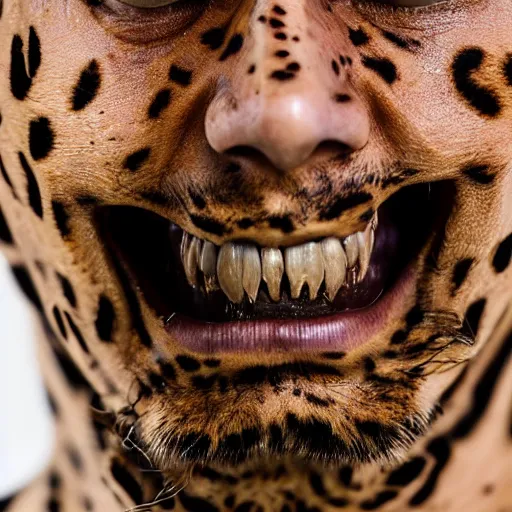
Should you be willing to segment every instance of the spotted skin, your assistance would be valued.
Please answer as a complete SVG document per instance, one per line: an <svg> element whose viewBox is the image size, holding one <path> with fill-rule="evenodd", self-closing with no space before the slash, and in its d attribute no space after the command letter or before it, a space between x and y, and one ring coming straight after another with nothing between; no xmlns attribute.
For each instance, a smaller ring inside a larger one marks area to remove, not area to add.
<svg viewBox="0 0 512 512"><path fill-rule="evenodd" d="M459 0L420 11L304 0L227 2L204 11L204 4L141 11L115 0L69 0L65 12L57 0L25 6L17 0L0 1L0 241L18 283L40 315L40 354L51 407L57 421L58 441L52 466L20 495L0 503L4 510L120 511L161 498L152 510L205 511L461 511L511 511L511 329L512 228L509 126L512 115L511 6L502 1ZM218 244L241 237L263 245L289 245L324 236L345 236L361 229L388 198L411 184L449 182L452 198L445 225L419 253L415 293L400 304L399 314L361 347L348 352L199 354L188 351L164 331L163 323L111 250L96 219L104 207L138 207L162 216L195 235ZM299 102L304 114L298 121L289 105Z"/></svg>

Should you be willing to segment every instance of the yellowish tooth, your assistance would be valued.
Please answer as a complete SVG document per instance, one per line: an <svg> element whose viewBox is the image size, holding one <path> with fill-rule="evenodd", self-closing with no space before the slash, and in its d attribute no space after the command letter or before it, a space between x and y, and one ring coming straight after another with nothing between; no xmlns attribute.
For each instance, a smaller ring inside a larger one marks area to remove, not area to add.
<svg viewBox="0 0 512 512"><path fill-rule="evenodd" d="M262 274L261 267L261 263L258 249L252 245L244 246L243 257L243 278L242 280L243 286L251 302L255 302L257 296Z"/></svg>
<svg viewBox="0 0 512 512"><path fill-rule="evenodd" d="M284 272L284 262L281 250L276 248L261 248L262 271L263 279L266 282L270 297L274 302L278 302L280 299L280 288L281 282Z"/></svg>
<svg viewBox="0 0 512 512"><path fill-rule="evenodd" d="M369 246L370 259L371 261L371 256L373 252L373 250L375 246L375 230L371 228L369 236L370 237Z"/></svg>
<svg viewBox="0 0 512 512"><path fill-rule="evenodd" d="M334 299L340 288L346 281L347 258L345 252L339 239L332 237L322 240L322 251L325 269L325 281L327 296L332 301Z"/></svg>
<svg viewBox="0 0 512 512"><path fill-rule="evenodd" d="M188 234L184 234L181 247L182 258L185 274L190 285L194 287L198 286L197 274L199 255L202 243L200 239Z"/></svg>
<svg viewBox="0 0 512 512"><path fill-rule="evenodd" d="M185 232L183 232L180 249L180 254L183 265L184 265L187 251L188 253L188 248L192 239L192 236Z"/></svg>
<svg viewBox="0 0 512 512"><path fill-rule="evenodd" d="M343 240L343 245L347 258L348 267L351 268L355 266L358 260L359 250L358 246L357 233L351 235L347 237Z"/></svg>
<svg viewBox="0 0 512 512"><path fill-rule="evenodd" d="M299 298L301 290L306 278L302 255L301 246L287 247L284 252L285 260L285 266L287 275L290 285L291 294L292 298Z"/></svg>
<svg viewBox="0 0 512 512"><path fill-rule="evenodd" d="M199 260L199 268L204 275L205 288L208 294L209 293L214 290L218 289L218 285L216 275L217 251L215 245L208 241L204 241Z"/></svg>
<svg viewBox="0 0 512 512"><path fill-rule="evenodd" d="M378 226L378 211L375 211L374 215L371 222L372 228L375 231Z"/></svg>
<svg viewBox="0 0 512 512"><path fill-rule="evenodd" d="M231 302L236 303L242 302L244 295L244 290L242 282L243 272L243 246L239 244L229 243L222 244L217 259L217 275L220 286Z"/></svg>
<svg viewBox="0 0 512 512"><path fill-rule="evenodd" d="M314 242L310 242L298 246L288 247L285 251L285 265L286 271L290 284L291 297L295 299L299 298L303 285L306 281L310 290L310 299L315 298L319 288L323 280L324 270L322 255L320 246Z"/></svg>
<svg viewBox="0 0 512 512"><path fill-rule="evenodd" d="M306 281L308 285L310 300L314 300L317 296L319 288L324 280L324 262L322 252L321 244L313 242L305 244L305 262L307 270L306 271Z"/></svg>
<svg viewBox="0 0 512 512"><path fill-rule="evenodd" d="M367 272L369 265L373 248L374 236L374 232L370 223L363 232L359 232L356 234L358 242L359 250L359 267L357 280L360 281L364 278Z"/></svg>

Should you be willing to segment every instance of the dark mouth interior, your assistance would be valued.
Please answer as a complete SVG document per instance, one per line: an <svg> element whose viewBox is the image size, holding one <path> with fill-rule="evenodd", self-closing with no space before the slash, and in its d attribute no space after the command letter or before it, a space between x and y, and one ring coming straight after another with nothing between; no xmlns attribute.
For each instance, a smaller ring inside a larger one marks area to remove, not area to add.
<svg viewBox="0 0 512 512"><path fill-rule="evenodd" d="M240 304L233 304L220 289L208 295L202 289L191 287L187 281L180 257L180 245L183 231L177 226L161 216L140 208L128 206L103 206L96 211L96 224L113 258L122 265L130 277L133 287L140 290L149 306L164 320L176 313L197 320L211 322L221 322L269 318L311 318L370 306L395 283L399 275L428 242L433 247L442 237L443 227L453 204L454 187L451 181L408 186L397 192L379 208L379 223L375 236L375 247L366 277L356 285L342 288L332 302L325 297L323 283L316 300L310 301L306 284L303 289L300 298L295 300L290 299L289 284L285 278L282 283L282 300L276 304L269 299L265 283L261 283L257 300L253 303L246 299Z"/></svg>

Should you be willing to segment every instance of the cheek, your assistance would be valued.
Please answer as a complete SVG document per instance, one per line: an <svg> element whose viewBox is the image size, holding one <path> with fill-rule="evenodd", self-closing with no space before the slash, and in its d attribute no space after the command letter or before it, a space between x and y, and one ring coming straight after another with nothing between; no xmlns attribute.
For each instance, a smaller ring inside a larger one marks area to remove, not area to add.
<svg viewBox="0 0 512 512"><path fill-rule="evenodd" d="M416 58L405 55L399 67L401 78L394 87L395 94L394 103L418 131L419 135L433 148L440 153L450 152L450 156L465 156L477 146L495 152L508 148L509 132L508 126L511 115L512 93L507 74L510 58L501 46L495 46L489 39L489 34L471 33L442 35L432 44L428 42Z"/></svg>
<svg viewBox="0 0 512 512"><path fill-rule="evenodd" d="M453 134L459 141L461 138L460 127L465 126L469 129L474 129L477 120L462 104L455 93L450 72L451 59L449 51L445 51L432 58L422 53L420 57L404 55L398 66L400 73L400 79L393 87L394 98L391 99L394 107L406 117L407 121L417 132L420 137L429 141L430 145L441 148L453 145Z"/></svg>
<svg viewBox="0 0 512 512"><path fill-rule="evenodd" d="M95 184L107 195L125 175L128 180L144 163L149 156L149 147L160 142L160 136L148 122L148 113L151 103L148 92L149 88L137 68L130 68L121 76L113 75L107 59L98 58L87 61L87 65L68 70L55 87L63 91L63 95L50 104L50 113L53 149L50 162L45 171L54 178L53 185L59 187L61 192L69 191L70 185L79 193ZM30 148L34 159L34 150L38 154L45 150L40 141L49 139L33 136ZM46 127L41 123L32 123L34 130L41 132ZM73 181L65 178L73 173Z"/></svg>

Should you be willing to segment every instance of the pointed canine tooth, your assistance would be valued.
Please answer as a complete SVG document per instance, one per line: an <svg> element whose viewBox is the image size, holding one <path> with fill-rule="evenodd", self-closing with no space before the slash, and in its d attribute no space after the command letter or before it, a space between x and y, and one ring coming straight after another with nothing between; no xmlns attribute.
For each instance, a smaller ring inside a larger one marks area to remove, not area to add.
<svg viewBox="0 0 512 512"><path fill-rule="evenodd" d="M190 285L194 287L198 286L197 271L202 241L201 240L193 236L187 234L186 240L184 235L181 248L182 252L182 260L186 277Z"/></svg>
<svg viewBox="0 0 512 512"><path fill-rule="evenodd" d="M347 258L345 252L339 239L332 237L322 240L322 251L325 269L325 280L327 296L332 302L338 292L340 287L345 283L346 279Z"/></svg>
<svg viewBox="0 0 512 512"><path fill-rule="evenodd" d="M280 288L282 277L284 273L284 262L282 253L280 249L272 248L264 248L261 250L262 270L263 280L266 282L270 297L274 302L278 302L280 299Z"/></svg>
<svg viewBox="0 0 512 512"><path fill-rule="evenodd" d="M303 284L307 282L310 292L310 299L315 298L324 276L324 268L322 255L320 245L313 242L309 242L298 246L290 247L285 250L285 267L290 284L291 296L295 299L299 297L302 289Z"/></svg>
<svg viewBox="0 0 512 512"><path fill-rule="evenodd" d="M192 239L192 236L185 232L183 232L181 243L180 252L181 259L184 266L184 264L187 251L188 253L188 248Z"/></svg>
<svg viewBox="0 0 512 512"><path fill-rule="evenodd" d="M374 235L373 231L369 225L364 232L357 232L357 237L359 249L359 267L357 279L360 281L364 278L368 269L370 261Z"/></svg>
<svg viewBox="0 0 512 512"><path fill-rule="evenodd" d="M378 212L377 210L374 214L374 215L371 222L372 227L373 231L374 229L375 231L378 226Z"/></svg>
<svg viewBox="0 0 512 512"><path fill-rule="evenodd" d="M220 249L217 260L217 275L220 286L231 302L236 303L242 302L244 295L244 291L242 283L243 271L243 248L240 244L226 243Z"/></svg>
<svg viewBox="0 0 512 512"><path fill-rule="evenodd" d="M358 248L357 233L349 236L344 239L343 244L347 258L348 266L350 268L354 267L358 260L359 250Z"/></svg>
<svg viewBox="0 0 512 512"><path fill-rule="evenodd" d="M217 253L216 248L214 244L208 241L204 241L199 260L199 268L204 275L205 288L208 293L218 288L218 285L216 277L217 271L216 273Z"/></svg>
<svg viewBox="0 0 512 512"><path fill-rule="evenodd" d="M313 242L306 244L306 263L307 267L306 276L306 281L308 284L310 300L314 300L317 296L319 288L324 280L324 262L322 252L321 244Z"/></svg>
<svg viewBox="0 0 512 512"><path fill-rule="evenodd" d="M285 249L285 265L286 271L290 285L291 295L294 299L299 297L303 285L306 277L303 262L301 246L295 246L293 247L289 247Z"/></svg>
<svg viewBox="0 0 512 512"><path fill-rule="evenodd" d="M204 241L199 261L199 267L202 272L206 275L210 276L216 274L216 262L217 258L215 245L208 241Z"/></svg>
<svg viewBox="0 0 512 512"><path fill-rule="evenodd" d="M255 246L244 246L243 259L243 278L242 280L243 286L251 302L255 302L257 296L261 278L261 265L259 251Z"/></svg>

